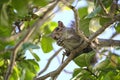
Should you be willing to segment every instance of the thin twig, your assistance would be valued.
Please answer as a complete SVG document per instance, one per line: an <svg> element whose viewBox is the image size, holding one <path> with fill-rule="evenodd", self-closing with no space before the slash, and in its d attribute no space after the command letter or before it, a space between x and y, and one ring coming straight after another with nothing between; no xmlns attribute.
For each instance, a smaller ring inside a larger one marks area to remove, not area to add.
<svg viewBox="0 0 120 80"><path fill-rule="evenodd" d="M79 27L80 27L79 19L80 21L77 9L74 9L76 8L71 6L72 11L73 10L75 18L76 30L76 31L80 37L81 37L87 42L89 42L89 40L84 34L82 31L82 29L81 31Z"/></svg>
<svg viewBox="0 0 120 80"><path fill-rule="evenodd" d="M50 6L43 16L36 21L27 32L25 36L22 38L24 39L22 39L18 42L14 48L13 53L11 55L10 61L10 65L9 65L5 76L5 80L8 80L12 72L15 61L16 57L16 55L21 45L29 39L32 34L39 26L43 25L43 24L50 16L49 15L45 15L45 14L49 14L53 8L57 5L58 1L58 0L55 2L51 4L54 4Z"/></svg>
<svg viewBox="0 0 120 80"><path fill-rule="evenodd" d="M53 54L49 59L45 67L42 71L39 72L37 76L39 76L44 72L46 71L49 66L51 62L54 58L54 57L58 55L58 53L64 48L61 48Z"/></svg>
<svg viewBox="0 0 120 80"><path fill-rule="evenodd" d="M103 11L106 15L108 15L108 11L107 10L103 4L101 0L98 0L99 3Z"/></svg>

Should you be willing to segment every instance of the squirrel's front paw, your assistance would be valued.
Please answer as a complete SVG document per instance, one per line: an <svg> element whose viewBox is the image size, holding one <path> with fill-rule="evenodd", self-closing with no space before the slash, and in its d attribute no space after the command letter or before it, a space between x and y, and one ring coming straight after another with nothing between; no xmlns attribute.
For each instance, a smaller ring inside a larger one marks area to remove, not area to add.
<svg viewBox="0 0 120 80"><path fill-rule="evenodd" d="M65 45L63 44L63 40L59 39L58 41L57 39L57 43L60 47L61 46Z"/></svg>

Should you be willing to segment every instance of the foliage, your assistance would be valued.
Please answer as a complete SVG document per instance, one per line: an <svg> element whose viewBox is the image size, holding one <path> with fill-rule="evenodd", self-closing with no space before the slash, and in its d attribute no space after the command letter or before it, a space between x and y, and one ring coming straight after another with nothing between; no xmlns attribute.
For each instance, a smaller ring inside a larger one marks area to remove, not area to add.
<svg viewBox="0 0 120 80"><path fill-rule="evenodd" d="M31 27L37 20L38 19L44 15L43 13L39 15L33 14L43 7L45 10L47 5L50 4L50 0L23 0L25 1L17 0L1 0L0 3L0 80L4 80L5 74L6 76L7 69L10 63L10 58L13 53L13 51L21 40L23 39L27 32L25 31L30 29ZM53 45L51 45L55 42L50 38L50 34L55 27L57 26L56 22L52 21L52 18L48 19L50 20L46 20L44 24L38 28L36 30L28 40L24 44L24 40L22 46L20 46L19 50L18 50L13 69L9 80L33 80L33 79L37 74L40 69L38 62L40 61L40 57L43 57L37 54L32 50L37 49L42 49L44 53L48 53L53 50ZM74 71L72 80L100 80L120 80L120 58L119 56L109 52L105 59L95 65L91 65L91 61L96 53L95 52L91 52L87 54L83 54L74 59L74 62L80 67L74 70ZM91 30L94 30L92 34L95 32L102 26L109 22L113 19L114 15L120 14L119 7L111 12L111 7L113 3L112 0L101 0L106 10L109 14L106 14L102 7L99 4L98 0L91 1L87 0L88 6L79 8L78 11L80 18L80 28L84 33L87 37L91 35ZM117 32L118 33L120 33L120 23L118 20L113 26ZM34 58L35 59L27 59L25 55L27 50L28 51L30 52ZM109 51L101 52L100 57L103 57L104 53ZM61 9L61 5L57 5L59 6L59 10L66 10L62 8ZM94 11L89 11L90 8L94 9L92 10ZM90 23L94 22L97 24L92 24ZM55 12L54 15L56 14Z"/></svg>

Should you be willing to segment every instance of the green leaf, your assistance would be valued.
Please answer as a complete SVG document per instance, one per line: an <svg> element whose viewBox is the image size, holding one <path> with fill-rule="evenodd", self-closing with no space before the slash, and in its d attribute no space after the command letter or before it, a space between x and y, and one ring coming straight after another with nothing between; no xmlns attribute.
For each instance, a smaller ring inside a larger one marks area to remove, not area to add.
<svg viewBox="0 0 120 80"><path fill-rule="evenodd" d="M50 31L52 31L58 26L57 22L50 22L50 28L49 26Z"/></svg>
<svg viewBox="0 0 120 80"><path fill-rule="evenodd" d="M74 77L79 73L80 73L82 69L81 68L78 68L74 69L73 77Z"/></svg>
<svg viewBox="0 0 120 80"><path fill-rule="evenodd" d="M12 32L11 28L6 26L0 25L0 37L6 37L10 36L11 32Z"/></svg>
<svg viewBox="0 0 120 80"><path fill-rule="evenodd" d="M119 32L120 34L120 24L119 22L115 28L118 34Z"/></svg>
<svg viewBox="0 0 120 80"><path fill-rule="evenodd" d="M39 71L40 67L39 67L39 64L34 60L32 59L28 59L27 62L29 62L29 65L31 65L31 68L32 68L32 66L33 66L33 71L30 71L36 74ZM34 65L34 66L33 65Z"/></svg>
<svg viewBox="0 0 120 80"><path fill-rule="evenodd" d="M36 75L32 73L28 70L26 70L25 74L26 72L25 77L25 79L23 80L33 80L33 79L35 76Z"/></svg>
<svg viewBox="0 0 120 80"><path fill-rule="evenodd" d="M38 61L40 61L40 59L38 55L31 50L29 50L34 58Z"/></svg>
<svg viewBox="0 0 120 80"><path fill-rule="evenodd" d="M116 73L112 71L109 71L106 75L105 73L104 80L116 80L114 78L116 75Z"/></svg>
<svg viewBox="0 0 120 80"><path fill-rule="evenodd" d="M4 60L1 60L0 58L0 67L4 65Z"/></svg>
<svg viewBox="0 0 120 80"><path fill-rule="evenodd" d="M39 49L40 47L39 46L29 42L27 42L22 45L22 50L27 51L25 50L34 49Z"/></svg>
<svg viewBox="0 0 120 80"><path fill-rule="evenodd" d="M89 26L90 34L93 34L94 33L101 28L100 22L100 18L98 17L94 17L96 18L92 18L90 21Z"/></svg>
<svg viewBox="0 0 120 80"><path fill-rule="evenodd" d="M25 80L26 69L21 69L20 80Z"/></svg>
<svg viewBox="0 0 120 80"><path fill-rule="evenodd" d="M113 2L113 0L102 0L102 3L105 7L106 8L110 7Z"/></svg>
<svg viewBox="0 0 120 80"><path fill-rule="evenodd" d="M0 58L2 59L6 59L4 60L9 59L10 59L11 53L10 52L6 52L2 54L0 54Z"/></svg>
<svg viewBox="0 0 120 80"><path fill-rule="evenodd" d="M8 0L1 0L0 3L0 5L4 4L10 1Z"/></svg>
<svg viewBox="0 0 120 80"><path fill-rule="evenodd" d="M88 64L86 54L82 54L76 58L74 59L76 60L74 60L77 65L81 67L84 67L89 65L89 62Z"/></svg>
<svg viewBox="0 0 120 80"><path fill-rule="evenodd" d="M4 41L0 40L0 51L10 49L14 48L13 47L15 42L13 41L8 42L4 42ZM4 38L2 39L4 40Z"/></svg>
<svg viewBox="0 0 120 80"><path fill-rule="evenodd" d="M95 66L94 67L93 69L96 70L103 70L107 67L110 62L107 58L106 60L105 60L101 62Z"/></svg>
<svg viewBox="0 0 120 80"><path fill-rule="evenodd" d="M47 34L51 33L50 29L48 25L47 24L44 28L44 33Z"/></svg>
<svg viewBox="0 0 120 80"><path fill-rule="evenodd" d="M92 52L91 52L87 54L82 54L76 58L74 60L77 65L81 67L91 66L89 65L91 65L90 61L91 63L91 59L96 55Z"/></svg>
<svg viewBox="0 0 120 80"><path fill-rule="evenodd" d="M32 73L28 70L24 69L22 69L21 73L22 73L20 77L20 80L33 80L33 79L35 76L36 75Z"/></svg>
<svg viewBox="0 0 120 80"><path fill-rule="evenodd" d="M118 60L118 64L120 64L120 57L118 57L117 60ZM119 66L119 68L120 68L120 67Z"/></svg>
<svg viewBox="0 0 120 80"><path fill-rule="evenodd" d="M102 25L102 26L106 24L106 23L111 21L111 18L100 18L100 25Z"/></svg>
<svg viewBox="0 0 120 80"><path fill-rule="evenodd" d="M12 7L6 3L2 5L4 6L1 7L0 16L0 37L6 37L10 36L13 30L13 25L12 27L13 21L15 17L14 11Z"/></svg>
<svg viewBox="0 0 120 80"><path fill-rule="evenodd" d="M89 25L90 19L81 19L80 22L80 28L84 33L87 37L88 36L90 35L89 29Z"/></svg>
<svg viewBox="0 0 120 80"><path fill-rule="evenodd" d="M10 31L12 28L13 30L13 26L12 25L14 21L16 18L16 14L13 7L11 7L13 6L7 3L4 3L0 8L1 9L0 14L0 22L1 20L0 25L1 26L5 27L3 28L7 27L11 27ZM9 1L10 1L11 0L9 0Z"/></svg>
<svg viewBox="0 0 120 80"><path fill-rule="evenodd" d="M18 62L19 67L23 68L21 69L29 70L31 73L36 74L39 69L39 65L38 64L35 60L31 59L27 59L29 60L22 60L22 62Z"/></svg>
<svg viewBox="0 0 120 80"><path fill-rule="evenodd" d="M6 26L4 27L8 26L7 27L9 26L8 19L9 21L6 9L8 7L5 5L2 9L0 15L0 19L1 23L0 21L0 26Z"/></svg>
<svg viewBox="0 0 120 80"><path fill-rule="evenodd" d="M81 7L83 8L79 8L78 11L80 19L84 18L88 13L88 7Z"/></svg>
<svg viewBox="0 0 120 80"><path fill-rule="evenodd" d="M18 80L19 78L19 71L17 67L15 65L12 73L10 77L10 80L14 80L14 79Z"/></svg>
<svg viewBox="0 0 120 80"><path fill-rule="evenodd" d="M47 53L51 51L52 49L53 51L52 40L52 39L48 37L43 36L41 42L41 46L44 53Z"/></svg>
<svg viewBox="0 0 120 80"><path fill-rule="evenodd" d="M49 0L34 0L33 3L38 6L46 6L48 4Z"/></svg>
<svg viewBox="0 0 120 80"><path fill-rule="evenodd" d="M2 9L0 15L0 22L1 20L0 25L0 37L5 37L8 36L6 37L10 36L11 32L12 32L12 28L10 24L9 23L9 18L7 10L7 5L5 5Z"/></svg>
<svg viewBox="0 0 120 80"><path fill-rule="evenodd" d="M5 47L9 44L6 42L0 41L0 51L5 50Z"/></svg>
<svg viewBox="0 0 120 80"><path fill-rule="evenodd" d="M118 73L115 77L114 80L120 80L120 70L115 70L119 72Z"/></svg>
<svg viewBox="0 0 120 80"><path fill-rule="evenodd" d="M93 17L97 16L98 12L99 14L101 10L101 7L99 5L96 9L95 7L95 10L86 16L85 18L93 18Z"/></svg>
<svg viewBox="0 0 120 80"><path fill-rule="evenodd" d="M90 74L92 73L86 70L81 68L77 68L74 72L73 74L74 74L73 78L70 80L96 80L96 77Z"/></svg>
<svg viewBox="0 0 120 80"><path fill-rule="evenodd" d="M15 9L16 9L18 16L24 17L23 16L27 15L28 11L27 6L28 8L28 2L29 4L28 0L20 1L22 0L12 0L12 4Z"/></svg>

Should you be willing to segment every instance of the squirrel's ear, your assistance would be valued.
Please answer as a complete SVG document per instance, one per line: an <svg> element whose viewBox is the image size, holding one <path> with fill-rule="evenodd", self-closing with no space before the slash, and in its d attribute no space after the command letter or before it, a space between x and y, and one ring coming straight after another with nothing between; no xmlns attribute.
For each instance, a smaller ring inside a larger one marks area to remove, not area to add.
<svg viewBox="0 0 120 80"><path fill-rule="evenodd" d="M62 21L58 21L58 27L64 27L64 25Z"/></svg>

